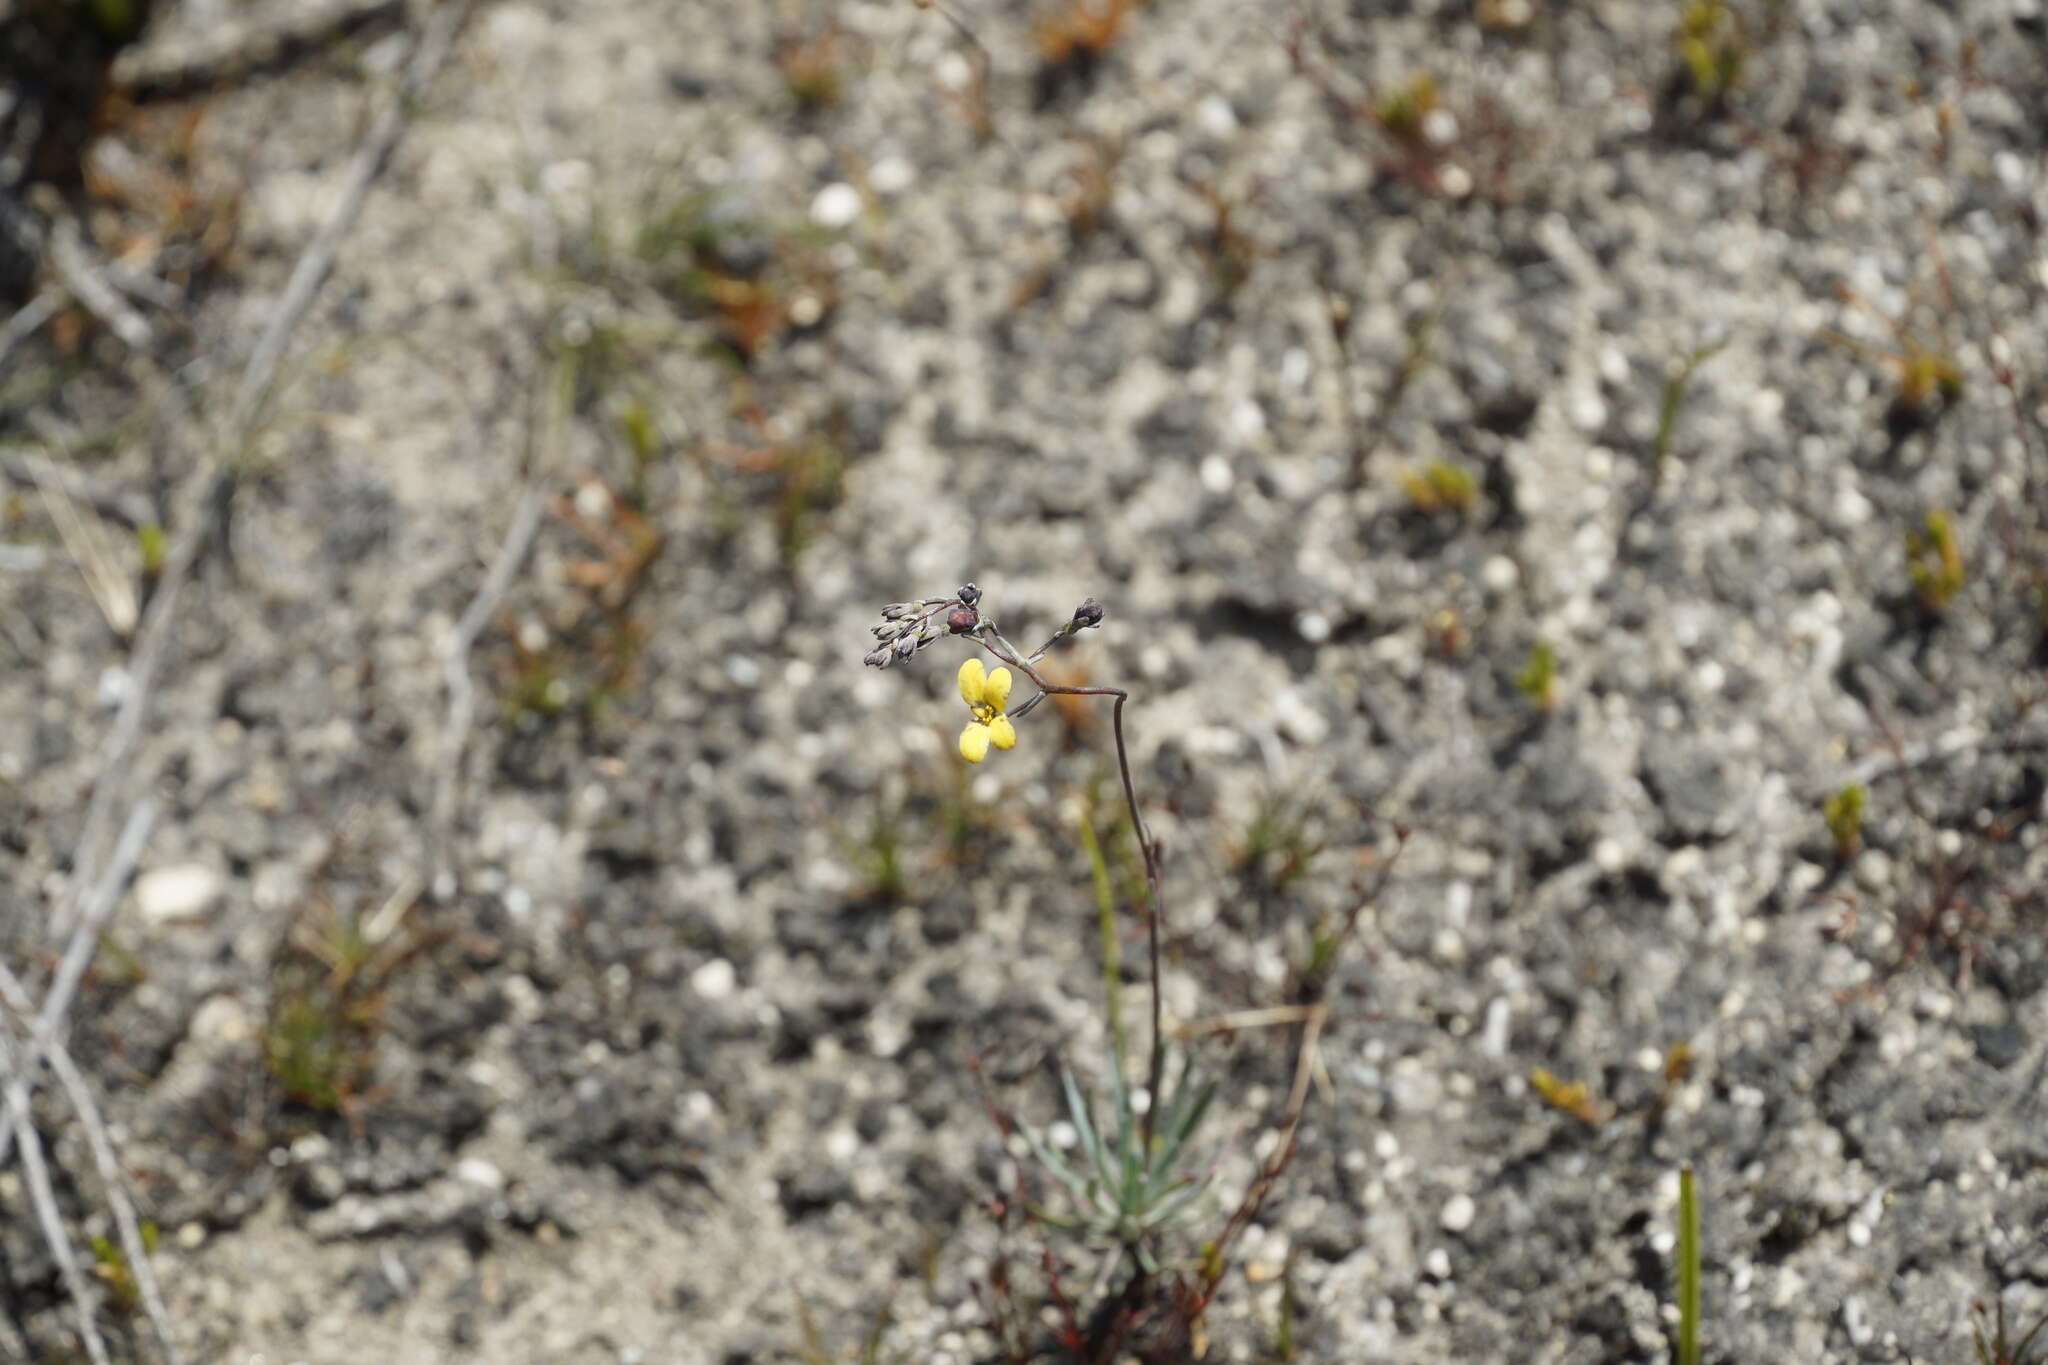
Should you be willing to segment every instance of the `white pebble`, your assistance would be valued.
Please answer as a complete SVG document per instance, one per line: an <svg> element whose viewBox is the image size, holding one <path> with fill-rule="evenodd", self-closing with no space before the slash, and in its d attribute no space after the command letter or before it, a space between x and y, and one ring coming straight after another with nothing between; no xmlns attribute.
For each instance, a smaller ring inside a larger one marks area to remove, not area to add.
<svg viewBox="0 0 2048 1365"><path fill-rule="evenodd" d="M131 680L126 670L117 666L109 666L100 673L96 690L96 700L101 707L109 709L119 706L126 698L130 690Z"/></svg>
<svg viewBox="0 0 2048 1365"><path fill-rule="evenodd" d="M730 961L720 958L714 958L701 965L690 975L690 983L694 991L703 998L713 1000L729 997L737 985L737 970Z"/></svg>
<svg viewBox="0 0 2048 1365"><path fill-rule="evenodd" d="M913 184L916 176L915 169L909 161L900 156L890 155L878 160L869 173L869 183L876 193L886 195L899 194Z"/></svg>
<svg viewBox="0 0 2048 1365"><path fill-rule="evenodd" d="M1221 138L1229 136L1237 130L1238 122L1229 101L1220 95L1211 95L1201 101L1197 108L1197 121L1205 132L1214 137Z"/></svg>
<svg viewBox="0 0 2048 1365"><path fill-rule="evenodd" d="M137 909L143 918L153 925L198 918L210 910L223 891L223 879L210 867L194 863L155 869L138 878L135 887Z"/></svg>
<svg viewBox="0 0 2048 1365"><path fill-rule="evenodd" d="M1200 464L1200 480L1205 490L1212 494L1219 495L1226 493L1232 485L1234 476L1229 461L1219 454L1210 454Z"/></svg>
<svg viewBox="0 0 2048 1365"><path fill-rule="evenodd" d="M847 227L859 216L862 206L860 192L851 185L841 182L834 182L820 190L813 200L810 211L812 219L822 227L835 230Z"/></svg>
<svg viewBox="0 0 2048 1365"><path fill-rule="evenodd" d="M1461 1193L1454 1196L1445 1203L1440 1214L1440 1224L1447 1232L1462 1233L1471 1227L1476 1217L1476 1202L1468 1195Z"/></svg>

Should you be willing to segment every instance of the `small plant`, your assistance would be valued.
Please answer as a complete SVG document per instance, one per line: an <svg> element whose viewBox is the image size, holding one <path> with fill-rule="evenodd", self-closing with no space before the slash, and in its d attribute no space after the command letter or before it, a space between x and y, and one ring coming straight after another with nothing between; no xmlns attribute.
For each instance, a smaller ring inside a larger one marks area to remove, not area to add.
<svg viewBox="0 0 2048 1365"><path fill-rule="evenodd" d="M399 937L383 912L367 921L337 912L322 899L291 931L273 969L271 1005L262 1042L266 1067L288 1101L322 1113L352 1113L368 1088L381 1021L383 993L393 974L412 957L417 941Z"/></svg>
<svg viewBox="0 0 2048 1365"><path fill-rule="evenodd" d="M1195 188L1211 212L1211 227L1201 247L1218 294L1226 300L1234 296L1248 280L1258 260L1265 252L1265 246L1237 223L1237 212L1245 201L1233 201L1212 186L1200 185Z"/></svg>
<svg viewBox="0 0 2048 1365"><path fill-rule="evenodd" d="M2041 1335L2048 1326L2048 1315L2044 1315L2016 1341L2009 1335L2004 1302L2002 1296L1996 1300L1996 1309L1988 1309L1981 1300L1972 1304L1972 1339L1978 1365L2041 1365L2048 1356L2048 1338Z"/></svg>
<svg viewBox="0 0 2048 1365"><path fill-rule="evenodd" d="M800 111L807 115L814 115L836 106L841 99L843 73L846 62L846 35L836 26L828 26L813 35L788 37L777 45L775 59L786 88Z"/></svg>
<svg viewBox="0 0 2048 1365"><path fill-rule="evenodd" d="M1722 349L1726 341L1717 341L1694 348L1668 379L1661 395L1657 426L1652 449L1653 467L1659 471L1663 469L1669 456L1676 424L1689 383L1698 369Z"/></svg>
<svg viewBox="0 0 2048 1365"><path fill-rule="evenodd" d="M1034 43L1047 70L1084 74L1094 67L1121 34L1126 17L1134 6L1134 0L1060 0L1053 7L1040 12L1032 26Z"/></svg>
<svg viewBox="0 0 2048 1365"><path fill-rule="evenodd" d="M1565 1081L1546 1068L1537 1066L1527 1075L1530 1086L1547 1104L1589 1126L1597 1126L1608 1117L1606 1109L1593 1099L1589 1087L1582 1081Z"/></svg>
<svg viewBox="0 0 2048 1365"><path fill-rule="evenodd" d="M1215 1095L1216 1083L1194 1083L1192 1058L1184 1054L1176 1081L1156 1122L1149 1106L1141 1117L1122 1074L1124 1060L1113 1046L1106 1073L1114 1131L1097 1130L1093 1105L1064 1068L1060 1075L1069 1121L1077 1134L1081 1160L1079 1170L1062 1158L1043 1134L1026 1125L1021 1130L1038 1162L1065 1187L1073 1203L1065 1213L1037 1205L1031 1212L1044 1223L1077 1236L1116 1243L1147 1276L1160 1273L1155 1234L1189 1213L1208 1186L1207 1178L1182 1173L1179 1162Z"/></svg>
<svg viewBox="0 0 2048 1365"><path fill-rule="evenodd" d="M1876 347L1831 329L1822 334L1826 339L1882 364L1893 373L1894 391L1885 415L1886 425L1896 438L1924 428L1962 399L1965 391L1964 378L1940 311L1934 310L1932 334L1913 324L1916 309L1910 305L1904 315L1893 317L1872 306L1851 286L1842 283L1835 292L1841 301L1880 321L1894 336L1894 348ZM1944 299L1949 313L1956 311L1953 298ZM1941 277L1946 292L1945 275Z"/></svg>
<svg viewBox="0 0 2048 1365"><path fill-rule="evenodd" d="M1296 1359L1298 1347L1294 1337L1295 1324L1299 1311L1295 1279L1296 1248L1290 1245L1281 1273L1281 1297L1276 1309L1275 1322L1267 1359L1286 1365Z"/></svg>
<svg viewBox="0 0 2048 1365"><path fill-rule="evenodd" d="M1725 100L1741 79L1749 52L1740 19L1724 0L1690 0L1683 6L1673 37L1692 95L1710 104Z"/></svg>
<svg viewBox="0 0 2048 1365"><path fill-rule="evenodd" d="M1372 119L1392 141L1412 151L1421 149L1426 143L1426 120L1440 106L1435 78L1427 71L1416 72L1404 85L1378 99L1372 106Z"/></svg>
<svg viewBox="0 0 2048 1365"><path fill-rule="evenodd" d="M995 132L989 96L989 78L993 63L988 50L965 21L939 0L914 0L920 8L936 11L967 47L968 71L965 89L947 92L963 113L977 142L985 143L993 139Z"/></svg>
<svg viewBox="0 0 2048 1365"><path fill-rule="evenodd" d="M1945 612L1965 586L1966 575L1956 534L1949 514L1938 508L1927 511L1922 530L1906 532L1905 543L1908 575L1918 604L1929 614L1939 615Z"/></svg>
<svg viewBox="0 0 2048 1365"><path fill-rule="evenodd" d="M848 842L849 858L862 882L864 899L886 905L902 902L909 885L903 841L901 808L893 804L884 804L876 810L864 836Z"/></svg>
<svg viewBox="0 0 2048 1365"><path fill-rule="evenodd" d="M1851 783L1825 799L1823 806L1823 818L1832 840L1837 860L1847 863L1860 848L1867 790L1861 784Z"/></svg>
<svg viewBox="0 0 2048 1365"><path fill-rule="evenodd" d="M1701 1315L1701 1255L1700 1222L1694 1171L1689 1163L1680 1168L1677 1219L1678 1336L1674 1356L1674 1365L1699 1365L1699 1331Z"/></svg>
<svg viewBox="0 0 2048 1365"><path fill-rule="evenodd" d="M1513 682L1518 691L1534 705L1545 712L1555 709L1558 698L1557 663L1554 651L1547 641L1538 640L1531 648L1523 664L1514 675Z"/></svg>
<svg viewBox="0 0 2048 1365"><path fill-rule="evenodd" d="M104 1235L94 1235L90 1240L94 1274L106 1285L115 1304L122 1312L132 1314L141 1306L141 1293L134 1270L126 1254L116 1242ZM153 1254L158 1243L159 1231L155 1221L142 1221L138 1229L144 1254Z"/></svg>
<svg viewBox="0 0 2048 1365"><path fill-rule="evenodd" d="M1478 495L1478 483L1474 476L1462 467L1440 459L1432 461L1420 470L1408 469L1400 475L1400 486L1416 510L1427 516L1446 511L1462 515L1475 505Z"/></svg>
<svg viewBox="0 0 2048 1365"><path fill-rule="evenodd" d="M796 1310L804 1340L804 1345L800 1357L803 1365L836 1365L843 1359L829 1350L810 1313L807 1305L799 1294L796 1299ZM853 1359L856 1365L883 1365L882 1340L890 1324L890 1307L885 1303L877 1312L862 1338Z"/></svg>
<svg viewBox="0 0 2048 1365"><path fill-rule="evenodd" d="M715 346L741 370L750 368L786 335L820 325L837 304L836 277L816 232L809 228L779 228L759 218L734 198L704 192L683 196L649 218L639 233L635 249L657 288L681 305L715 319Z"/></svg>

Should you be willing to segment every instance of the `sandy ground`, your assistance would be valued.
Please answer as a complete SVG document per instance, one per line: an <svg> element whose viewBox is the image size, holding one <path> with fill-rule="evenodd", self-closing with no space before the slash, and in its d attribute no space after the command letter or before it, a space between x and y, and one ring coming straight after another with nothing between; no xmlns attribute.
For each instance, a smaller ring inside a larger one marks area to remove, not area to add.
<svg viewBox="0 0 2048 1365"><path fill-rule="evenodd" d="M155 815L68 1027L157 1242L152 1258L186 1360L739 1362L806 1359L805 1312L837 1359L887 1310L882 1360L999 1360L981 1301L1012 1166L967 1062L1028 1122L1057 1118L1056 1062L1099 1080L1106 1040L1084 820L1100 833L1123 920L1129 1026L1145 1035L1144 941L1106 711L1049 703L980 768L956 756L958 640L885 671L861 666L882 604L975 584L1011 639L1037 641L1093 594L1108 617L1050 660L1062 680L1128 687L1136 786L1165 854L1166 1014L1190 1022L1296 1000L1313 939L1348 919L1298 1155L1207 1316L1207 1359L1300 1361L1663 1361L1670 1351L1675 1170L1701 1172L1710 1361L1967 1361L1972 1299L2048 1312L2048 1052L2043 635L2048 597L2048 66L2038 0L1294 4L1003 5L883 3L497 3L477 7L431 72L416 62L433 7L365 6L336 32L300 1L159 3L70 179L19 201L130 274L140 345L47 259L5 306L51 305L0 364L0 954L40 994L87 881L140 801ZM1191 1259L1251 1180L1295 1076L1297 1029L1206 1034L1194 1051L1221 1094L1195 1145L1213 1193L1167 1248ZM0 1173L0 1358L85 1359L79 1326L14 1158ZM78 1254L114 1230L75 1111L44 1081L35 1108ZM247 386L300 262L330 224L347 231L267 383ZM160 1356L105 1254L94 1318L116 1360ZM207 55L253 23L312 35L236 62ZM1106 1249L1057 1241L1070 1290L1087 1296ZM399 134L349 215L361 148ZM1036 1267L1038 1236L1011 1227L1011 1261Z"/></svg>

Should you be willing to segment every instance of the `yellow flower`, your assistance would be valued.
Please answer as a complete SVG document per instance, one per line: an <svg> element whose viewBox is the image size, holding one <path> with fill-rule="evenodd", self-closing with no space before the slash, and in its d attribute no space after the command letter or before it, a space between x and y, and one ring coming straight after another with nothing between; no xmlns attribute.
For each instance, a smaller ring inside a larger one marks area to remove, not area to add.
<svg viewBox="0 0 2048 1365"><path fill-rule="evenodd" d="M1012 684L1011 672L1002 666L986 673L980 657L971 657L962 664L958 673L959 691L975 717L960 733L958 745L961 756L971 763L979 763L985 758L991 745L1006 751L1016 743L1015 727L1004 712Z"/></svg>

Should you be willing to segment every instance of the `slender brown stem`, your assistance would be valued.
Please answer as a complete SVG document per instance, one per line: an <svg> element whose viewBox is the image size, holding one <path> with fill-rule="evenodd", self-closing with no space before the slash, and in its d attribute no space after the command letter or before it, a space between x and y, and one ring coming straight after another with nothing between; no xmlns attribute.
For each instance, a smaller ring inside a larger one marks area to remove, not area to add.
<svg viewBox="0 0 2048 1365"><path fill-rule="evenodd" d="M1147 919L1149 968L1151 977L1151 1035L1148 1070L1148 1103L1142 1119L1142 1148L1150 1151L1163 1076L1164 1038L1162 1005L1161 948L1163 910L1158 849L1146 828L1139 810L1123 724L1123 711L1130 694L1119 688L1064 685L1045 679L990 623L984 622L981 643L1000 659L1021 671L1045 695L1102 696L1114 698L1112 717L1118 764L1129 816L1143 858L1147 885L1148 910Z"/></svg>

